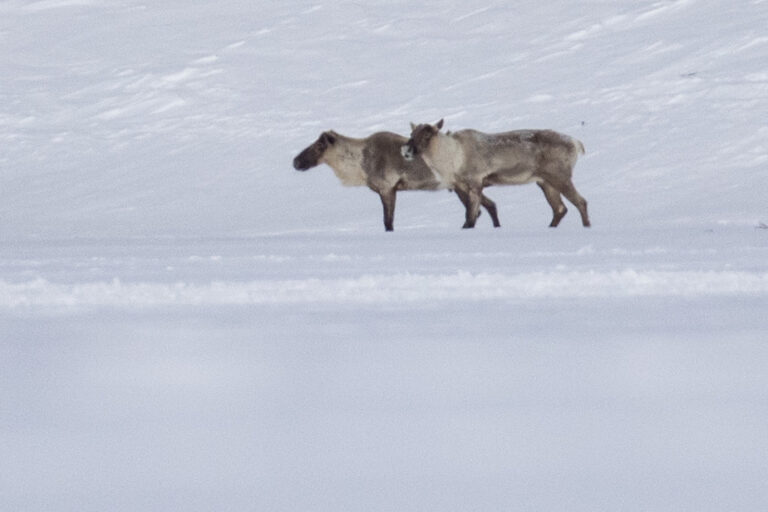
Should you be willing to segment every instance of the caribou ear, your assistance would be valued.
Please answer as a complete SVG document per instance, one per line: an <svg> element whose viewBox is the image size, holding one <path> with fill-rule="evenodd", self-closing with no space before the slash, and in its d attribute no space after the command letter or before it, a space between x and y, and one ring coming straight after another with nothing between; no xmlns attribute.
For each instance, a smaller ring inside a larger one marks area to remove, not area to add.
<svg viewBox="0 0 768 512"><path fill-rule="evenodd" d="M410 124L411 131L415 130L416 126L413 122L408 123Z"/></svg>
<svg viewBox="0 0 768 512"><path fill-rule="evenodd" d="M324 132L323 135L323 139L328 145L332 145L336 142L336 138L332 132Z"/></svg>
<svg viewBox="0 0 768 512"><path fill-rule="evenodd" d="M444 123L444 119L440 119L435 125L438 130L442 129Z"/></svg>

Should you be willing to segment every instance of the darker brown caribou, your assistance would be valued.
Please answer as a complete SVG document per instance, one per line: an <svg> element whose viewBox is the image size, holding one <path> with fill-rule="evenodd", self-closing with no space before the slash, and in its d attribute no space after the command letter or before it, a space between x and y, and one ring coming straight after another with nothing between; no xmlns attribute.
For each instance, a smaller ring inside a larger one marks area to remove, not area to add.
<svg viewBox="0 0 768 512"><path fill-rule="evenodd" d="M454 188L467 197L466 220L465 227L473 227L479 213L480 198L484 187L496 185L514 185L534 182L539 185L553 211L553 218L549 227L556 227L567 212L561 194L577 207L581 215L583 226L589 227L590 223L587 211L587 202L577 191L572 182L572 172L579 155L585 153L583 144L572 137L549 130L523 130L492 134L488 134L469 129L451 133L442 133L443 119L434 125L428 124L413 125L410 140L401 148L405 159L421 157L447 187Z"/></svg>
<svg viewBox="0 0 768 512"><path fill-rule="evenodd" d="M366 186L380 195L384 213L384 224L386 231L392 231L393 227L396 193L400 190L436 190L449 188L429 168L420 157L405 160L400 149L407 143L407 138L390 132L379 132L362 139L346 137L333 131L326 131L320 135L318 139L294 158L293 165L296 170L305 171L322 163L331 167L342 184L348 186ZM476 201L488 211L495 227L499 226L496 205L488 198L481 193ZM466 209L470 206L469 197L461 191L455 190Z"/></svg>

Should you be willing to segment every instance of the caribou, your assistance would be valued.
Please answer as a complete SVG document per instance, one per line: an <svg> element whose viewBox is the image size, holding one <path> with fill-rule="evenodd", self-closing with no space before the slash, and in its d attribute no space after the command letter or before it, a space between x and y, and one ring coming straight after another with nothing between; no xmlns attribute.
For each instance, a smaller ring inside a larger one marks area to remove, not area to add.
<svg viewBox="0 0 768 512"><path fill-rule="evenodd" d="M334 131L326 131L321 134L316 141L303 150L293 160L294 169L304 171L324 163L330 167L344 186L366 186L375 192L380 196L383 207L385 231L393 231L394 214L397 190L428 190L451 189L426 164L421 157L404 158L400 148L409 141L406 137L390 132L378 132L362 139L346 137ZM476 198L479 208L480 204L487 210L495 227L500 226L495 203L481 193ZM471 207L470 197L462 190L454 189L466 209ZM475 219L479 214L479 210L475 214Z"/></svg>
<svg viewBox="0 0 768 512"><path fill-rule="evenodd" d="M542 190L553 212L553 217L549 227L557 227L567 212L561 194L579 210L584 228L591 226L587 211L587 202L578 192L572 182L572 172L579 155L586 153L583 144L570 136L549 130L522 130L491 134L469 129L442 133L443 119L434 124L411 124L411 137L401 149L405 160L421 158L440 179L443 186L454 189L466 198L466 228L474 227L479 211L480 200L483 188L496 185L516 185L536 182Z"/></svg>

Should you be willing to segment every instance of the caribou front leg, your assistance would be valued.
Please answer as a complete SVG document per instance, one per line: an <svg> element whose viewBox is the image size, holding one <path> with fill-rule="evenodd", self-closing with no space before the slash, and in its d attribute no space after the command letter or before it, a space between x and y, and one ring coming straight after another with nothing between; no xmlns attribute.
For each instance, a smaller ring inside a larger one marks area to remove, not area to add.
<svg viewBox="0 0 768 512"><path fill-rule="evenodd" d="M384 225L386 231L393 231L394 212L396 200L396 188L395 188L378 191L383 205Z"/></svg>
<svg viewBox="0 0 768 512"><path fill-rule="evenodd" d="M468 193L464 190L457 186L454 190L458 197L465 208L465 218L468 218L469 204ZM462 228L468 228L466 221Z"/></svg>
<svg viewBox="0 0 768 512"><path fill-rule="evenodd" d="M474 221L470 226L471 208L470 202L469 195L470 197L469 191L464 188L460 186L456 186L454 190L461 201L465 208L465 222L461 229L465 229L474 227ZM480 214L479 208L477 214L474 218L475 221Z"/></svg>
<svg viewBox="0 0 768 512"><path fill-rule="evenodd" d="M482 193L480 200L481 204L488 212L491 218L494 227L500 227L500 222L498 216L496 204L489 198ZM467 192L461 190L458 186L455 191L465 208L465 212L469 207L469 196ZM465 223L464 228L470 227ZM482 213L478 210L478 216Z"/></svg>
<svg viewBox="0 0 768 512"><path fill-rule="evenodd" d="M480 214L480 209L482 193L482 189L479 187L470 186L465 184L457 184L455 189L464 203L465 205L465 224L463 225L463 229L467 229L474 228L477 219Z"/></svg>

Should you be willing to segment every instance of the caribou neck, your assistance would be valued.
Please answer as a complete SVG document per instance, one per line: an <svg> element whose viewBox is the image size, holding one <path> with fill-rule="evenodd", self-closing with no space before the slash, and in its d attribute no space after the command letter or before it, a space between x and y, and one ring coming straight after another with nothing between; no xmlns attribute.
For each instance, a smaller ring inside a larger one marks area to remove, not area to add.
<svg viewBox="0 0 768 512"><path fill-rule="evenodd" d="M436 176L445 186L450 188L456 181L464 162L464 151L460 143L453 136L439 133L430 141L429 145L422 155L424 160Z"/></svg>
<svg viewBox="0 0 768 512"><path fill-rule="evenodd" d="M339 135L334 133L336 137L336 141L326 152L323 157L323 162L332 168L334 173L344 186L365 186L367 183L366 176L362 166L363 158L363 149L365 145L365 141L361 139L355 139Z"/></svg>

